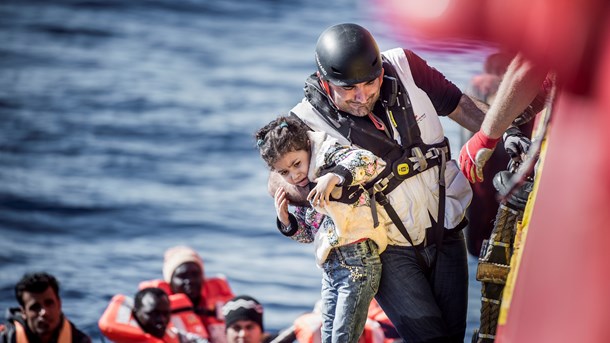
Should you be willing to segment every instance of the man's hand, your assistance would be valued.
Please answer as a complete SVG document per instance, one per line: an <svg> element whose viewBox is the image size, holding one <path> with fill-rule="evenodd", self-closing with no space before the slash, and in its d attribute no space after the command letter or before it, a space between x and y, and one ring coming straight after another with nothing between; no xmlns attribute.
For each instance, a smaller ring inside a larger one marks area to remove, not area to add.
<svg viewBox="0 0 610 343"><path fill-rule="evenodd" d="M459 162L462 173L464 174L471 183L479 182L483 181L483 168L485 164L491 156L499 139L494 139L487 136L482 131L478 131L474 136L467 141L460 151Z"/></svg>
<svg viewBox="0 0 610 343"><path fill-rule="evenodd" d="M530 147L531 143L530 139L523 134L518 128L514 127L509 127L503 135L503 140L505 149L507 153L512 159L520 158L528 152Z"/></svg>
<svg viewBox="0 0 610 343"><path fill-rule="evenodd" d="M509 127L503 135L504 148L507 153L511 158L511 161L509 165L509 169L513 169L514 167L519 165L523 162L526 155L529 150L531 143L530 139L523 134L517 127Z"/></svg>

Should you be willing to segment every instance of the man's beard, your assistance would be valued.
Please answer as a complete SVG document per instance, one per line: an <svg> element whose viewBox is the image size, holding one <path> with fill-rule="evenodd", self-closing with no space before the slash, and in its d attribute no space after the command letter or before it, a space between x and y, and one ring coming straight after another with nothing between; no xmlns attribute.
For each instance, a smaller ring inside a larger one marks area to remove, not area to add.
<svg viewBox="0 0 610 343"><path fill-rule="evenodd" d="M357 117L364 117L371 113L373 109L375 104L379 97L379 91L367 99L367 101L363 103L348 102L343 106L342 106L341 110Z"/></svg>

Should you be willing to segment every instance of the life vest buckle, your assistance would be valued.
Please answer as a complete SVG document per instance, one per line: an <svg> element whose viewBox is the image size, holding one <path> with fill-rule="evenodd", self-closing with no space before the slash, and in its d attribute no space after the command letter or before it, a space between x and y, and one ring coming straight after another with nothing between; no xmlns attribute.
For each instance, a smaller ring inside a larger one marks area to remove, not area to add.
<svg viewBox="0 0 610 343"><path fill-rule="evenodd" d="M414 165L416 170L423 171L427 169L428 163L426 159L426 157L422 152L421 148L417 146L411 149L412 155L413 155L412 159L416 162Z"/></svg>
<svg viewBox="0 0 610 343"><path fill-rule="evenodd" d="M390 181L386 178L384 178L380 180L373 185L373 194L380 192L382 192L386 189L389 182Z"/></svg>

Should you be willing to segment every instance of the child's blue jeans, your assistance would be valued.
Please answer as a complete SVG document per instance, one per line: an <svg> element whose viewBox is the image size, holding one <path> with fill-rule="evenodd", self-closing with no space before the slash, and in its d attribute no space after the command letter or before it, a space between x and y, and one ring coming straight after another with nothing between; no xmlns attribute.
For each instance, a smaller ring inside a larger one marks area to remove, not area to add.
<svg viewBox="0 0 610 343"><path fill-rule="evenodd" d="M372 240L368 239L363 241L332 249L327 259L323 264L322 295L322 307L323 323L321 336L323 343L357 343L364 329L370 303L377 292L381 276L382 267L377 245Z"/></svg>

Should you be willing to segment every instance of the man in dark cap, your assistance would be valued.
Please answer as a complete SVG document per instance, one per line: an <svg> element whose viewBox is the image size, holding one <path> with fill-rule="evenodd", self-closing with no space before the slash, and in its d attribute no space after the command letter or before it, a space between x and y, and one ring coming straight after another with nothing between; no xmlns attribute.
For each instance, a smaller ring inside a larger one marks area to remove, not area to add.
<svg viewBox="0 0 610 343"><path fill-rule="evenodd" d="M227 343L257 343L270 342L273 337L264 333L263 318L263 306L255 299L246 295L240 295L230 300L224 305L222 310L225 318Z"/></svg>

